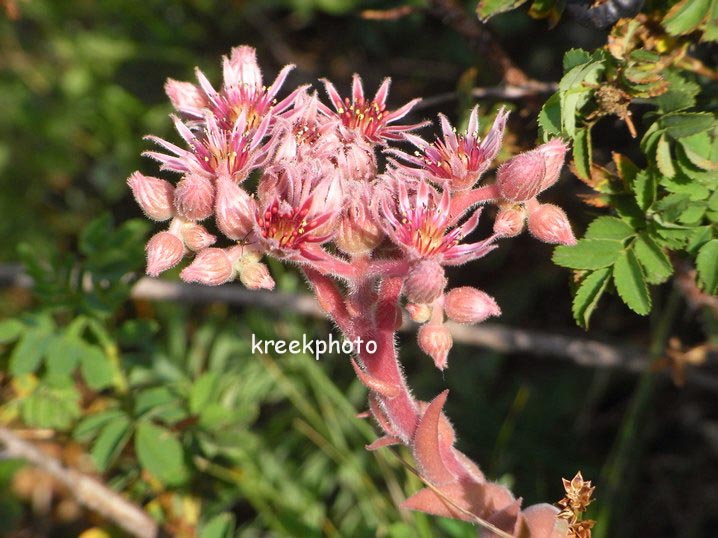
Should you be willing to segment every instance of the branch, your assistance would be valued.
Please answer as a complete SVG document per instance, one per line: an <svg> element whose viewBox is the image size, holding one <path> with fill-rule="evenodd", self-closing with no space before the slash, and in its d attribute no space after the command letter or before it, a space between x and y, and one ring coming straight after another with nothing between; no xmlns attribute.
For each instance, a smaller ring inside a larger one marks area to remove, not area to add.
<svg viewBox="0 0 718 538"><path fill-rule="evenodd" d="M141 538L156 538L159 533L157 524L141 509L128 501L97 480L65 466L58 460L43 452L31 443L24 440L7 428L0 427L0 441L5 447L3 454L6 457L23 459L41 469L66 486L78 502L87 508L96 512L111 521L119 527L134 536Z"/></svg>
<svg viewBox="0 0 718 538"><path fill-rule="evenodd" d="M471 96L478 99L493 98L501 100L518 100L530 97L540 96L550 94L554 92L558 89L558 84L554 82L548 82L533 81L524 85L502 85L490 87L476 87L471 90ZM423 98L414 108L414 110L426 109L446 103L458 99L459 92L447 92L437 95Z"/></svg>

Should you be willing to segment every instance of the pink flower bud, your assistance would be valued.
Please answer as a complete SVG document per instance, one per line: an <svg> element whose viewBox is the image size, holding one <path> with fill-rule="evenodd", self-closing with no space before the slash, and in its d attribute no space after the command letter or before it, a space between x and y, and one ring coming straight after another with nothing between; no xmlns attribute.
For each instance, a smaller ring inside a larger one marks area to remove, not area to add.
<svg viewBox="0 0 718 538"><path fill-rule="evenodd" d="M128 185L132 191L135 199L147 217L156 221L165 221L172 217L174 213L173 201L174 193L174 187L168 182L164 180L144 175L139 172L134 172L127 180Z"/></svg>
<svg viewBox="0 0 718 538"><path fill-rule="evenodd" d="M566 153L568 149L568 144L562 140L556 138L543 145L537 147L534 151L538 152L544 157L546 172L541 184L541 191L545 190L555 184L559 178L564 162Z"/></svg>
<svg viewBox="0 0 718 538"><path fill-rule="evenodd" d="M200 109L208 106L208 103L201 91L196 85L188 82L183 82L168 78L164 87L166 93L175 109L180 110L185 110Z"/></svg>
<svg viewBox="0 0 718 538"><path fill-rule="evenodd" d="M504 164L498 169L496 183L502 197L507 200L517 202L529 200L537 196L542 189L542 183L546 174L546 167L545 158L534 150L517 155Z"/></svg>
<svg viewBox="0 0 718 538"><path fill-rule="evenodd" d="M256 262L238 264L239 278L242 284L250 290L263 289L272 290L275 286L275 282L271 276L267 267L264 263Z"/></svg>
<svg viewBox="0 0 718 538"><path fill-rule="evenodd" d="M405 307L411 318L414 322L419 323L425 323L430 319L432 311L432 307L426 304L408 303Z"/></svg>
<svg viewBox="0 0 718 538"><path fill-rule="evenodd" d="M447 281L445 277L444 269L437 262L430 260L423 260L414 266L409 272L404 284L404 289L405 295L410 302L419 303L430 303L440 296L446 285Z"/></svg>
<svg viewBox="0 0 718 538"><path fill-rule="evenodd" d="M225 250L217 248L206 248L197 254L191 264L180 273L180 278L187 282L196 282L207 285L214 286L223 284L233 279L235 275L235 270L232 262Z"/></svg>
<svg viewBox="0 0 718 538"><path fill-rule="evenodd" d="M197 221L205 219L212 215L214 208L215 189L212 183L208 178L195 174L187 174L176 186L174 198L174 204L179 214L188 220Z"/></svg>
<svg viewBox="0 0 718 538"><path fill-rule="evenodd" d="M216 237L208 232L205 227L199 224L191 222L188 222L183 225L181 229L182 238L186 246L191 250L197 252L202 250L210 246L216 242Z"/></svg>
<svg viewBox="0 0 718 538"><path fill-rule="evenodd" d="M355 211L349 210L339 221L338 231L335 237L335 243L339 249L349 255L358 255L367 254L376 248L381 242L383 238L383 234L381 230L370 217L368 211Z"/></svg>
<svg viewBox="0 0 718 538"><path fill-rule="evenodd" d="M490 317L500 315L501 311L495 300L490 296L484 292L472 287L461 287L453 289L446 294L445 298L444 307L446 315L451 319L459 323L471 324L480 323Z"/></svg>
<svg viewBox="0 0 718 538"><path fill-rule="evenodd" d="M551 204L542 204L529 212L528 220L528 228L530 233L537 239L544 242L552 244L574 245L576 240L565 212L560 208Z"/></svg>
<svg viewBox="0 0 718 538"><path fill-rule="evenodd" d="M512 206L502 207L497 214L494 222L493 229L494 234L503 237L514 237L518 235L523 231L526 218L526 213L524 208L520 206Z"/></svg>
<svg viewBox="0 0 718 538"><path fill-rule="evenodd" d="M175 266L182 260L185 250L183 242L175 235L167 231L163 231L154 235L148 242L146 247L147 257L147 262L146 273L152 277L156 277L161 273Z"/></svg>
<svg viewBox="0 0 718 538"><path fill-rule="evenodd" d="M252 230L255 216L255 203L248 193L232 180L225 177L220 177L217 182L217 192L215 204L215 220L219 229L224 235L233 240L238 240L246 238Z"/></svg>
<svg viewBox="0 0 718 538"><path fill-rule="evenodd" d="M417 338L419 346L423 352L430 356L438 369L442 370L446 368L448 360L448 354L453 344L453 339L447 327L442 324L433 324L429 323L421 326L418 332Z"/></svg>

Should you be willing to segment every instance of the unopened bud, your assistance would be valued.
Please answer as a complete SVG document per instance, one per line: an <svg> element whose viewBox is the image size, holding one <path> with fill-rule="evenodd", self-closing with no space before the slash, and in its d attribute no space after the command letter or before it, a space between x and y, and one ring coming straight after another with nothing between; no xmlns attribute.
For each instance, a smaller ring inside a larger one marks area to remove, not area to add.
<svg viewBox="0 0 718 538"><path fill-rule="evenodd" d="M275 286L275 282L271 276L267 267L264 263L258 262L251 262L238 264L239 279L244 286L251 290L262 289L272 290Z"/></svg>
<svg viewBox="0 0 718 538"><path fill-rule="evenodd" d="M447 316L455 322L469 324L480 323L490 317L500 315L501 311L495 300L490 296L484 292L472 287L459 287L451 290L445 295L444 309Z"/></svg>
<svg viewBox="0 0 718 538"><path fill-rule="evenodd" d="M502 197L507 200L517 202L529 200L537 196L542 189L542 184L546 171L545 157L534 151L518 154L500 167L497 172L496 184Z"/></svg>
<svg viewBox="0 0 718 538"><path fill-rule="evenodd" d="M230 258L224 250L219 248L206 248L197 254L191 264L180 273L180 278L187 282L196 282L207 285L214 286L223 284L233 279L235 275L235 270L232 262Z"/></svg>
<svg viewBox="0 0 718 538"><path fill-rule="evenodd" d="M430 260L422 260L410 270L404 284L405 295L410 302L417 303L430 303L440 296L446 285L447 281L445 277L444 269L437 262Z"/></svg>
<svg viewBox="0 0 718 538"><path fill-rule="evenodd" d="M551 204L542 204L529 212L528 220L528 228L530 233L537 239L544 242L552 244L574 245L576 240L565 212L560 208Z"/></svg>
<svg viewBox="0 0 718 538"><path fill-rule="evenodd" d="M147 217L156 221L163 221L167 220L173 216L174 212L173 200L174 196L174 187L167 181L161 179L143 175L139 172L134 172L127 180L128 185L132 191L135 199Z"/></svg>
<svg viewBox="0 0 718 538"><path fill-rule="evenodd" d="M526 213L524 208L520 206L512 206L501 207L498 212L494 221L493 230L494 234L503 237L514 237L518 235L523 231L526 218Z"/></svg>
<svg viewBox="0 0 718 538"><path fill-rule="evenodd" d="M430 319L432 311L432 307L426 304L408 303L405 307L411 318L414 322L419 323L425 323Z"/></svg>
<svg viewBox="0 0 718 538"><path fill-rule="evenodd" d="M546 170L541 185L541 191L550 187L558 181L568 147L567 143L560 139L556 138L538 147L534 151L538 152L544 157Z"/></svg>
<svg viewBox="0 0 718 538"><path fill-rule="evenodd" d="M148 242L146 246L147 260L147 264L146 271L149 276L156 277L161 273L177 265L182 259L184 254L185 248L182 240L173 234L167 231L163 231L154 235Z"/></svg>
<svg viewBox="0 0 718 538"><path fill-rule="evenodd" d="M446 368L448 360L448 354L453 344L453 339L447 327L442 324L436 324L428 323L421 326L418 332L417 337L418 343L423 352L430 356L438 369L442 370Z"/></svg>
<svg viewBox="0 0 718 538"><path fill-rule="evenodd" d="M183 82L168 78L164 87L166 93L175 109L180 110L203 108L207 106L207 101L200 89L194 84L187 82Z"/></svg>
<svg viewBox="0 0 718 538"><path fill-rule="evenodd" d="M197 221L205 219L212 215L214 208L215 190L213 184L208 178L195 174L188 174L176 185L174 200L174 204L179 214L188 220Z"/></svg>
<svg viewBox="0 0 718 538"><path fill-rule="evenodd" d="M233 240L245 239L252 230L255 216L255 202L246 191L231 179L224 177L220 177L217 182L217 190L215 206L215 220L219 229L224 235Z"/></svg>
<svg viewBox="0 0 718 538"><path fill-rule="evenodd" d="M188 222L182 226L181 230L182 238L186 246L191 250L197 252L202 250L210 246L216 242L216 237L208 232L204 226L193 222Z"/></svg>
<svg viewBox="0 0 718 538"><path fill-rule="evenodd" d="M337 247L348 255L358 255L367 254L376 248L381 242L383 238L383 234L381 230L367 214L359 214L349 210L340 220L337 234L334 241Z"/></svg>

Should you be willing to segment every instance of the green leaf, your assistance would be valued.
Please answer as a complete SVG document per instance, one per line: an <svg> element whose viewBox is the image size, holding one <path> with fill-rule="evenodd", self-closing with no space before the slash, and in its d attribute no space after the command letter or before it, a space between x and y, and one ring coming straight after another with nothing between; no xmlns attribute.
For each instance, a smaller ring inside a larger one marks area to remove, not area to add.
<svg viewBox="0 0 718 538"><path fill-rule="evenodd" d="M646 315L650 312L651 304L649 292L643 271L632 248L623 251L617 259L614 266L613 273L613 277L616 289L619 295L627 306L636 313L640 315Z"/></svg>
<svg viewBox="0 0 718 538"><path fill-rule="evenodd" d="M668 257L656 242L650 237L644 233L638 236L634 246L636 257L643 268L645 272L646 281L651 284L659 284L665 282L673 273L673 267Z"/></svg>
<svg viewBox="0 0 718 538"><path fill-rule="evenodd" d="M581 282L577 290L573 300L572 309L573 316L577 324L583 328L588 329L590 318L607 286L611 275L611 268L606 267L595 271L586 276Z"/></svg>
<svg viewBox="0 0 718 538"><path fill-rule="evenodd" d="M589 94L594 90L586 84L596 84L605 67L605 62L602 60L593 60L588 63L577 66L571 69L561 80L559 84L559 91L561 107L561 111L562 131L568 136L572 138L576 136L576 113L585 105L589 98Z"/></svg>
<svg viewBox="0 0 718 538"><path fill-rule="evenodd" d="M58 386L52 386L48 384L41 384L22 402L21 413L23 420L29 427L48 428L64 431L70 428L72 424L80 415L80 394L72 385Z"/></svg>
<svg viewBox="0 0 718 538"><path fill-rule="evenodd" d="M634 235L636 231L628 224L619 218L607 216L603 216L596 219L590 223L586 231L585 239L610 239L622 241Z"/></svg>
<svg viewBox="0 0 718 538"><path fill-rule="evenodd" d="M83 418L76 426L73 431L73 438L80 442L88 442L96 437L102 427L116 418L126 416L124 412L118 409L108 409L108 410L97 412Z"/></svg>
<svg viewBox="0 0 718 538"><path fill-rule="evenodd" d="M90 451L91 457L99 472L105 472L122 451L129 440L131 435L131 423L128 417L123 414L114 418L105 424L102 428Z"/></svg>
<svg viewBox="0 0 718 538"><path fill-rule="evenodd" d="M646 211L653 203L655 199L657 187L655 178L650 170L641 170L634 179L632 186L636 202L641 210Z"/></svg>
<svg viewBox="0 0 718 538"><path fill-rule="evenodd" d="M84 350L85 342L74 336L64 333L64 334L54 336L47 352L46 365L48 372L54 375L64 375L69 376L75 369Z"/></svg>
<svg viewBox="0 0 718 538"><path fill-rule="evenodd" d="M570 49L564 54L563 61L563 69L564 73L566 73L575 67L590 62L591 56L589 52L585 50L581 49Z"/></svg>
<svg viewBox="0 0 718 538"><path fill-rule="evenodd" d="M585 179L590 179L591 175L592 153L591 130L589 126L576 130L576 135L574 139L573 150L573 155L577 173L580 178Z"/></svg>
<svg viewBox="0 0 718 538"><path fill-rule="evenodd" d="M9 362L9 371L12 375L17 376L35 372L40 366L42 360L45 355L52 337L52 335L43 326L26 331L19 343L14 349Z"/></svg>
<svg viewBox="0 0 718 538"><path fill-rule="evenodd" d="M715 119L712 114L705 112L683 112L679 113L672 113L662 116L659 121L661 128L665 129L666 133L673 138L677 140L694 135L698 133L706 131L714 125Z"/></svg>
<svg viewBox="0 0 718 538"><path fill-rule="evenodd" d="M714 239L704 244L697 253L696 264L698 275L698 280L703 290L707 293L713 295L718 293L718 239Z"/></svg>
<svg viewBox="0 0 718 538"><path fill-rule="evenodd" d="M549 136L553 135L554 136L561 134L561 103L559 94L557 93L551 96L544 104L538 116L538 123L542 130L544 141L547 141Z"/></svg>
<svg viewBox="0 0 718 538"><path fill-rule="evenodd" d="M624 246L621 241L605 239L583 239L573 246L558 246L554 251L552 259L555 264L567 268L584 270L597 269L610 266L615 262Z"/></svg>
<svg viewBox="0 0 718 538"><path fill-rule="evenodd" d="M10 343L18 339L25 329L25 325L18 320L10 318L12 319L7 319L0 322L0 344L5 344Z"/></svg>
<svg viewBox="0 0 718 538"><path fill-rule="evenodd" d="M99 347L85 343L82 348L82 354L80 358L80 368L83 378L90 388L97 391L101 390L110 386L113 382L114 370L112 364L107 356Z"/></svg>
<svg viewBox="0 0 718 538"><path fill-rule="evenodd" d="M228 513L223 513L216 516L203 525L202 526L199 535L203 538L232 538L234 534L235 523L233 514Z"/></svg>
<svg viewBox="0 0 718 538"><path fill-rule="evenodd" d="M711 137L708 132L704 132L684 138L679 141L689 161L699 168L709 171L718 171L718 136Z"/></svg>
<svg viewBox="0 0 718 538"><path fill-rule="evenodd" d="M206 372L197 379L193 384L190 391L189 400L189 409L192 414L197 414L211 402L216 401L217 391L219 378L217 372Z"/></svg>
<svg viewBox="0 0 718 538"><path fill-rule="evenodd" d="M707 16L710 0L682 0L671 8L664 19L663 24L670 35L683 35L691 32L698 27Z"/></svg>
<svg viewBox="0 0 718 538"><path fill-rule="evenodd" d="M481 0L476 7L476 12L479 19L485 22L490 18L496 15L516 8L523 4L527 0Z"/></svg>
<svg viewBox="0 0 718 538"><path fill-rule="evenodd" d="M135 448L140 464L159 480L163 483L170 486L177 486L187 481L189 477L189 472L185 462L185 455L182 445L171 431L146 421L140 421L138 425L135 440Z"/></svg>
<svg viewBox="0 0 718 538"><path fill-rule="evenodd" d="M696 102L695 98L700 92L700 86L694 82L686 80L675 72L669 70L662 76L669 84L668 91L658 96L651 98L650 101L656 104L661 112L665 113L674 112L693 107Z"/></svg>
<svg viewBox="0 0 718 538"><path fill-rule="evenodd" d="M674 177L676 173L672 160L670 148L666 135L662 135L659 139L656 151L656 160L658 168L662 174L670 178Z"/></svg>

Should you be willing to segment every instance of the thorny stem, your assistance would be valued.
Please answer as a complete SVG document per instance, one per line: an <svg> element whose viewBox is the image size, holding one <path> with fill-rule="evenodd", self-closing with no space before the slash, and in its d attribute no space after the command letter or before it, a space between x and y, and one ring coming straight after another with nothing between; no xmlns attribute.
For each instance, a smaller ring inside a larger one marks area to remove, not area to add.
<svg viewBox="0 0 718 538"><path fill-rule="evenodd" d="M609 534L612 519L621 508L629 485L626 480L626 474L629 469L630 463L636 452L636 446L640 444L642 425L646 421L655 392L657 379L656 372L649 368L641 376L621 425L611 457L604 469L601 487L607 500L600 510L597 517L598 523L594 531L594 538L606 538ZM651 361L654 362L660 358L664 350L681 303L680 292L675 286L671 291L663 310L653 326L650 350Z"/></svg>

